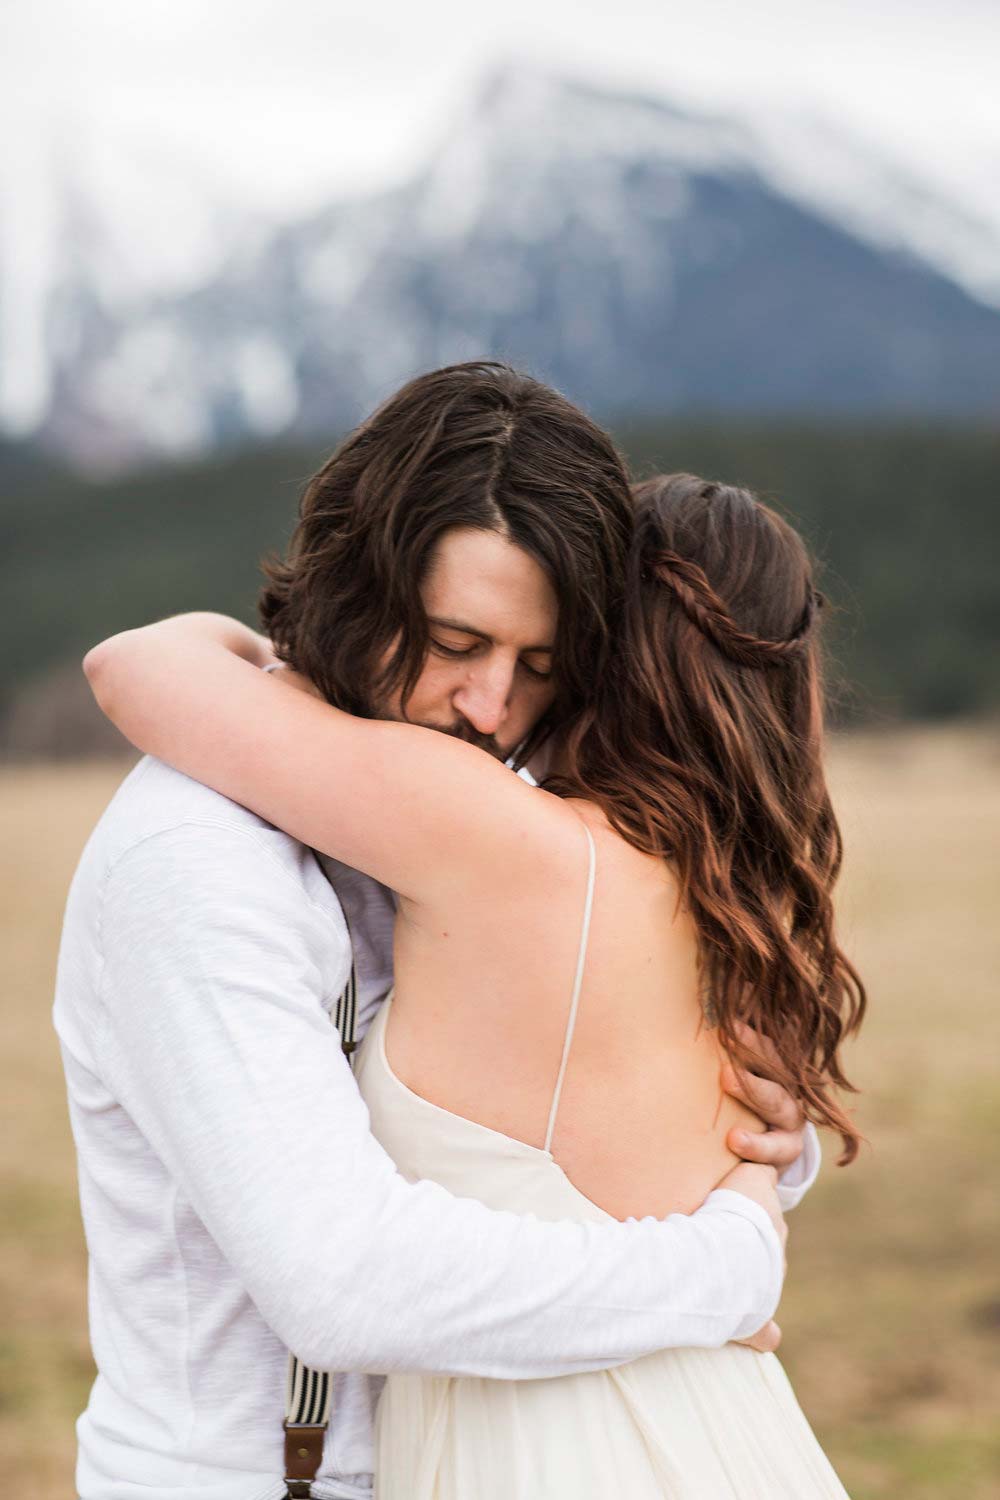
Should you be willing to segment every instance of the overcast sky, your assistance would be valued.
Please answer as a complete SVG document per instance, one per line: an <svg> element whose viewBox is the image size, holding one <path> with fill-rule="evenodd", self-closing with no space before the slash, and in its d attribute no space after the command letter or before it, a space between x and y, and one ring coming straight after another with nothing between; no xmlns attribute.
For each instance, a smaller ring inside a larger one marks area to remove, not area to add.
<svg viewBox="0 0 1000 1500"><path fill-rule="evenodd" d="M234 195L277 213L313 206L333 194L397 180L420 159L481 71L501 60L524 60L594 79L634 85L679 101L731 110L806 106L843 123L991 209L1000 168L1000 10L998 0L549 0L506 0L483 6L464 0L369 0L365 6L328 0L2 0L0 7L0 154L29 156L52 137L167 143L225 184Z"/></svg>

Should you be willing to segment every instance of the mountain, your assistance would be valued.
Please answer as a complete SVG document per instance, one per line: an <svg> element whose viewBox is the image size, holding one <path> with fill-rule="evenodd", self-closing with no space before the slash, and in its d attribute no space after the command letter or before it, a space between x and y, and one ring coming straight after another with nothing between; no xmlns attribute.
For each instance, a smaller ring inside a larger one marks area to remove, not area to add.
<svg viewBox="0 0 1000 1500"><path fill-rule="evenodd" d="M138 438L116 418L106 425L100 415L102 404L114 408L116 366L107 356L127 330L145 325L151 306L186 294L215 276L237 243L250 244L264 229L258 218L233 201L199 166L150 140L131 141L125 151L119 142L76 127L58 134L31 136L0 156L0 432L20 438L37 434L82 459L108 459L119 440L126 455ZM79 383L110 381L107 393L93 392L81 409L82 427L67 426L65 412L74 410ZM151 442L157 446L156 415L145 414Z"/></svg>
<svg viewBox="0 0 1000 1500"><path fill-rule="evenodd" d="M196 451L284 434L334 434L416 371L461 358L499 355L529 368L605 416L668 412L985 415L1000 406L1000 233L830 128L799 120L735 121L528 71L504 70L488 81L420 173L404 187L332 207L268 233L261 228L220 241L195 284L157 287L121 300L98 294L90 260L78 254L60 287L59 319L86 334L50 339L36 431L51 445L90 464Z"/></svg>

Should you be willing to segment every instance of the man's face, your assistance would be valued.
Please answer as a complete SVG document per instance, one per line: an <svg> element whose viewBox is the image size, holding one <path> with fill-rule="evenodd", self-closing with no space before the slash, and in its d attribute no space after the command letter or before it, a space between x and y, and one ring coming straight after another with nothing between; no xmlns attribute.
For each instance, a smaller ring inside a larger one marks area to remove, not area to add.
<svg viewBox="0 0 1000 1500"><path fill-rule="evenodd" d="M555 694L552 669L558 613L555 593L543 570L528 553L496 533L458 527L444 534L437 544L421 591L429 629L429 651L421 674L406 706L405 720L457 735L505 759L517 748L551 704ZM377 717L400 720L404 718L398 690L376 706Z"/></svg>

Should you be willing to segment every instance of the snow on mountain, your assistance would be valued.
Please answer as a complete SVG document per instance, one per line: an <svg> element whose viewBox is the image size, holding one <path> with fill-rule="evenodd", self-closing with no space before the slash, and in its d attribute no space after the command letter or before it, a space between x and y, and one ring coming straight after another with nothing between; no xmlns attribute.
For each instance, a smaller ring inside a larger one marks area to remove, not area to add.
<svg viewBox="0 0 1000 1500"><path fill-rule="evenodd" d="M132 142L126 151L116 139L64 125L55 135L32 137L0 156L0 428L17 433L30 432L48 419L60 373L83 361L106 334L144 316L153 299L179 295L215 276L234 245L263 232L263 224L233 203L199 167L150 141Z"/></svg>
<svg viewBox="0 0 1000 1500"><path fill-rule="evenodd" d="M0 349L7 382L0 386L0 422L37 428L47 440L90 463L200 450L221 442L293 431L333 433L417 370L459 358L498 354L519 360L598 409L975 410L1000 405L1000 231L837 131L801 117L739 120L680 110L663 101L606 92L531 70L506 69L487 81L416 177L404 187L332 207L269 233L224 206L196 176L89 158L58 178L41 173L37 212L26 225L0 220Z"/></svg>
<svg viewBox="0 0 1000 1500"><path fill-rule="evenodd" d="M1000 308L1000 217L968 206L958 191L947 197L861 140L819 118L805 114L775 113L753 119L749 127L747 165L752 161L773 187L879 248L905 252L955 280L974 297Z"/></svg>

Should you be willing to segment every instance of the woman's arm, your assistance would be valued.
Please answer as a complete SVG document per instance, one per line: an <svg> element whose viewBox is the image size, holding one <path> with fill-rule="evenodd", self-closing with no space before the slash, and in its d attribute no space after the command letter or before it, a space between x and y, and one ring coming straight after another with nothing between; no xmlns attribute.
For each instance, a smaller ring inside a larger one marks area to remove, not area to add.
<svg viewBox="0 0 1000 1500"><path fill-rule="evenodd" d="M268 638L231 617L212 612L190 612L147 628L159 630L161 626L189 630L205 640L215 641L236 656L259 668L280 664ZM114 662L123 649L120 643L145 635L143 628L122 633L103 642L91 649L84 658L83 669L92 687L98 675L104 675L109 659Z"/></svg>
<svg viewBox="0 0 1000 1500"><path fill-rule="evenodd" d="M440 733L413 725L355 718L261 670L261 638L223 615L189 615L123 633L98 645L85 658L84 669L100 708L132 743L215 789L308 844L374 876L402 894L418 900L467 881L479 869L487 877L501 858L515 871L527 858L535 869L552 845L548 831L568 815L556 799L534 790L485 752Z"/></svg>

